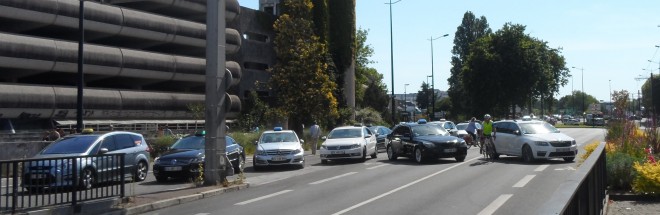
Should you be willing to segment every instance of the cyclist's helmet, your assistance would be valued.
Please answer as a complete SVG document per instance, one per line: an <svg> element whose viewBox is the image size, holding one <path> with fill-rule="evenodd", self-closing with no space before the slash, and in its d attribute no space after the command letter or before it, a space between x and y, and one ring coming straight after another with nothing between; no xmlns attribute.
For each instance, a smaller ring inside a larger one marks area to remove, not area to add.
<svg viewBox="0 0 660 215"><path fill-rule="evenodd" d="M492 117L488 114L485 114L484 116L484 120L487 120L491 118Z"/></svg>

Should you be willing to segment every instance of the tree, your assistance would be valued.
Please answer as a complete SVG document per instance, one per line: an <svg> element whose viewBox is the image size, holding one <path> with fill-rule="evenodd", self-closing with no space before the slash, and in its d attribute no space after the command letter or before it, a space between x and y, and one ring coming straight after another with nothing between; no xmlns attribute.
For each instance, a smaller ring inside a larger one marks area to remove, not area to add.
<svg viewBox="0 0 660 215"><path fill-rule="evenodd" d="M463 66L470 52L470 46L473 42L482 37L493 33L492 32L485 17L476 18L472 12L468 11L463 15L462 24L458 26L454 38L454 46L452 50L450 76L447 80L449 84L448 94L453 104L452 111L453 113L469 114L473 113L474 106L469 99L464 99L467 95L463 85Z"/></svg>
<svg viewBox="0 0 660 215"><path fill-rule="evenodd" d="M432 94L429 83L423 82L421 86L421 88L417 93L416 100L415 100L419 108L423 109L427 109L431 106ZM429 112L431 111L433 110L429 110Z"/></svg>
<svg viewBox="0 0 660 215"><path fill-rule="evenodd" d="M658 109L660 108L660 79L657 75L653 75L648 79L646 80L642 87L642 104L650 118L654 113L658 113Z"/></svg>
<svg viewBox="0 0 660 215"><path fill-rule="evenodd" d="M329 21L328 42L330 52L337 70L336 79L337 84L342 90L338 91L338 96L342 96L340 100L343 107L355 108L355 51L356 25L355 0L334 0L328 1Z"/></svg>
<svg viewBox="0 0 660 215"><path fill-rule="evenodd" d="M278 106L281 113L290 119L289 123L297 132L302 133L302 124L316 119L322 123L328 123L338 117L338 103L333 93L336 89L336 85L327 73L328 64L324 63L324 57L327 52L326 47L314 33L311 18L311 11L312 5L310 0L295 1L291 0L285 0L283 5L282 14L274 24L276 35L274 42L277 61L273 69L273 75L270 81L271 86L277 94Z"/></svg>

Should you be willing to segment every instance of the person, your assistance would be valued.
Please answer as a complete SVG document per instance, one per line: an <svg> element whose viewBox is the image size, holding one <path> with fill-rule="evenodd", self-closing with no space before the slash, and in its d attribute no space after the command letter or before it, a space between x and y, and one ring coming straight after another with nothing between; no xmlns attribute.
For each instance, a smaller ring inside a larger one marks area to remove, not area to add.
<svg viewBox="0 0 660 215"><path fill-rule="evenodd" d="M61 128L57 128L57 130L56 130L60 137L64 137L66 135L63 129Z"/></svg>
<svg viewBox="0 0 660 215"><path fill-rule="evenodd" d="M53 129L48 131L47 130L44 134L44 137L41 139L44 141L54 141L60 138L60 135L57 130Z"/></svg>
<svg viewBox="0 0 660 215"><path fill-rule="evenodd" d="M476 145L477 138L476 133L478 128L479 129L476 123L476 118L474 117L472 117L469 122L468 125L465 130L471 137L472 139L473 140L471 144L475 144Z"/></svg>
<svg viewBox="0 0 660 215"><path fill-rule="evenodd" d="M321 132L320 129L320 128L316 121L315 120L313 124L310 128L310 132L312 139L311 143L312 143L311 149L312 151L312 155L315 155L316 153L317 146L317 142Z"/></svg>
<svg viewBox="0 0 660 215"><path fill-rule="evenodd" d="M171 129L168 129L170 128L166 125L163 131L163 134L166 136L173 136L173 133Z"/></svg>
<svg viewBox="0 0 660 215"><path fill-rule="evenodd" d="M491 140L491 143L494 143L494 141L496 138L496 129L493 125L493 123L489 114L485 114L484 116L484 120L482 130L482 137L481 135L482 141L481 140L482 145L484 143L484 139L487 138Z"/></svg>

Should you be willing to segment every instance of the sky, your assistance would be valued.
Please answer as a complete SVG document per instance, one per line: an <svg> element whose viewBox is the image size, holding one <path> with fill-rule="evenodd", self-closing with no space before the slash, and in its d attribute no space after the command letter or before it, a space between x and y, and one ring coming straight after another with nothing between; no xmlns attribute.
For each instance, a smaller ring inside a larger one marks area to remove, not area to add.
<svg viewBox="0 0 660 215"><path fill-rule="evenodd" d="M485 16L494 33L506 23L526 25L526 34L547 42L550 48L562 48L566 63L572 74L567 85L563 86L555 97L559 98L571 94L572 90L583 91L599 100L609 103L611 91L628 90L634 98L644 82L636 79L649 77L651 72L659 74L660 54L656 45L660 45L660 0L624 1L605 0L597 1L569 1L489 0L448 1L430 0L402 0L392 5L392 40L390 34L389 0L357 0L356 11L357 27L368 30L367 42L374 50L374 54L370 59L376 62L370 65L385 77L383 82L388 85L389 94L392 88L391 51L390 42L393 41L394 94L417 92L431 73L431 44L433 48L433 68L435 88L444 91L448 88L447 80L449 76L451 53L455 33L462 20L464 13L470 11L477 17ZM242 6L258 10L258 0L239 0ZM437 39L431 43L428 39L444 35L450 36Z"/></svg>

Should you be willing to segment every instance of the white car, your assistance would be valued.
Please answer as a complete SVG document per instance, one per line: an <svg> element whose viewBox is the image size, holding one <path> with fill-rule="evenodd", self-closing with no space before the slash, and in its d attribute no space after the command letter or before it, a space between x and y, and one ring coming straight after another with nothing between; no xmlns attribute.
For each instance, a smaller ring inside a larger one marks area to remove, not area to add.
<svg viewBox="0 0 660 215"><path fill-rule="evenodd" d="M376 147L377 142L376 135L368 128L364 126L345 126L341 127L337 127L330 132L327 137L321 138L324 140L319 151L321 160L324 165L328 160L345 159L358 159L363 162L366 160L366 156L369 155L373 158L377 158L378 153Z"/></svg>
<svg viewBox="0 0 660 215"><path fill-rule="evenodd" d="M572 138L560 132L553 126L546 122L540 121L515 121L507 120L493 123L497 131L494 143L495 145L496 154L495 158L500 155L520 156L526 162L531 162L538 159L562 158L569 163L574 160L578 152L576 141Z"/></svg>
<svg viewBox="0 0 660 215"><path fill-rule="evenodd" d="M304 141L298 138L295 132L291 130L284 130L280 127L277 127L273 130L263 132L256 144L256 150L253 159L253 166L254 170L259 170L264 167L268 166L291 165L296 166L301 169L304 168L305 162L303 145Z"/></svg>
<svg viewBox="0 0 660 215"><path fill-rule="evenodd" d="M428 122L430 123L428 124L437 124L444 128L447 132L449 132L451 136L458 136L458 130L455 124L451 121L447 121L443 119L444 120Z"/></svg>

